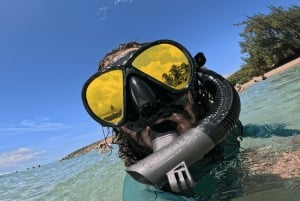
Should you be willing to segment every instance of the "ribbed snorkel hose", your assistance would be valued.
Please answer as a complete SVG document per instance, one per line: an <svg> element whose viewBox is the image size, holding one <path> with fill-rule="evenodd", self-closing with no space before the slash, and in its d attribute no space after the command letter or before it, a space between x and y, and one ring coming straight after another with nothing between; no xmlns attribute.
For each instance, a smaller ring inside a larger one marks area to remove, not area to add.
<svg viewBox="0 0 300 201"><path fill-rule="evenodd" d="M200 75L200 79L210 94L214 94L214 101L210 109L209 113L204 119L199 122L198 127L204 129L206 133L216 144L222 141L229 132L234 128L236 124L239 119L240 109L241 108L239 95L229 82L225 78L214 72L206 69L201 69Z"/></svg>

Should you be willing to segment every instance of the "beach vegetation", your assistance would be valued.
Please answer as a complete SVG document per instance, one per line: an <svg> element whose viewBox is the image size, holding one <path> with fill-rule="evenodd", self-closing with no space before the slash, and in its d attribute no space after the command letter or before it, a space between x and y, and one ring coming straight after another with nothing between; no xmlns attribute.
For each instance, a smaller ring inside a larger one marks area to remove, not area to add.
<svg viewBox="0 0 300 201"><path fill-rule="evenodd" d="M250 80L255 76L259 76L278 67L283 64L300 56L300 6L292 6L286 9L282 7L269 6L270 14L263 14L259 13L252 16L247 16L245 20L234 25L239 26L243 26L244 29L240 36L243 40L239 42L241 50L243 63L238 71L226 78L234 85L238 83L241 84L245 83Z"/></svg>

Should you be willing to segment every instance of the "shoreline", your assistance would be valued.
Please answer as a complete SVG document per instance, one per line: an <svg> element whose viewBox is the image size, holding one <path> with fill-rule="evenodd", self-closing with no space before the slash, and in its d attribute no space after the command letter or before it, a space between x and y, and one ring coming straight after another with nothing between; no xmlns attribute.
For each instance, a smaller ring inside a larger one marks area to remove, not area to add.
<svg viewBox="0 0 300 201"><path fill-rule="evenodd" d="M300 64L300 57L297 58L289 62L266 73L263 75L267 78L266 79L282 72L295 67L299 64ZM263 76L255 76L257 77L253 77L252 80L249 81L241 85L239 84L238 83L235 87L235 89L240 93L244 92L246 89L254 84L263 80L262 77Z"/></svg>
<svg viewBox="0 0 300 201"><path fill-rule="evenodd" d="M61 162L61 161L70 159L81 155L95 150L99 150L99 154L105 153L106 152L110 150L111 150L112 138L112 136L109 136L105 138L97 141L84 147L83 147L72 152L56 162Z"/></svg>

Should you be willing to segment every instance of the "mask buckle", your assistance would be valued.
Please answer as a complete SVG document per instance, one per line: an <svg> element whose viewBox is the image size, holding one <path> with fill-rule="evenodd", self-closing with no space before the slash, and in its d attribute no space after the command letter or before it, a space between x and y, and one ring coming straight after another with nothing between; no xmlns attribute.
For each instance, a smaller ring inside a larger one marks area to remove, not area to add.
<svg viewBox="0 0 300 201"><path fill-rule="evenodd" d="M196 184L193 180L185 162L183 160L182 162L168 172L167 175L170 187L173 192L177 192L178 193L183 192L189 190L195 186Z"/></svg>

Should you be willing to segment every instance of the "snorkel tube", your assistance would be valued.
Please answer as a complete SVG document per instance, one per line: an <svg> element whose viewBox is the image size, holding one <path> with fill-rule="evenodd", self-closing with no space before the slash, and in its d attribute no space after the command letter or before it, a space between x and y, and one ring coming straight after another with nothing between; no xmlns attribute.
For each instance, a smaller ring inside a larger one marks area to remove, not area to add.
<svg viewBox="0 0 300 201"><path fill-rule="evenodd" d="M228 133L233 129L238 121L240 110L240 100L238 94L226 79L214 72L203 68L200 68L197 73L198 80L204 85L205 85L208 92L214 96L214 100L207 116L199 122L197 126L188 130L179 136L175 133L170 132L162 136L157 136L164 142L163 146L154 146L155 141L152 141L154 150L153 154L152 154L132 165L126 168L126 171L136 180L142 183L156 186L160 188L168 182L169 182L172 192L182 192L193 187L195 184L188 169L190 166L201 159L219 143L223 141Z"/></svg>

